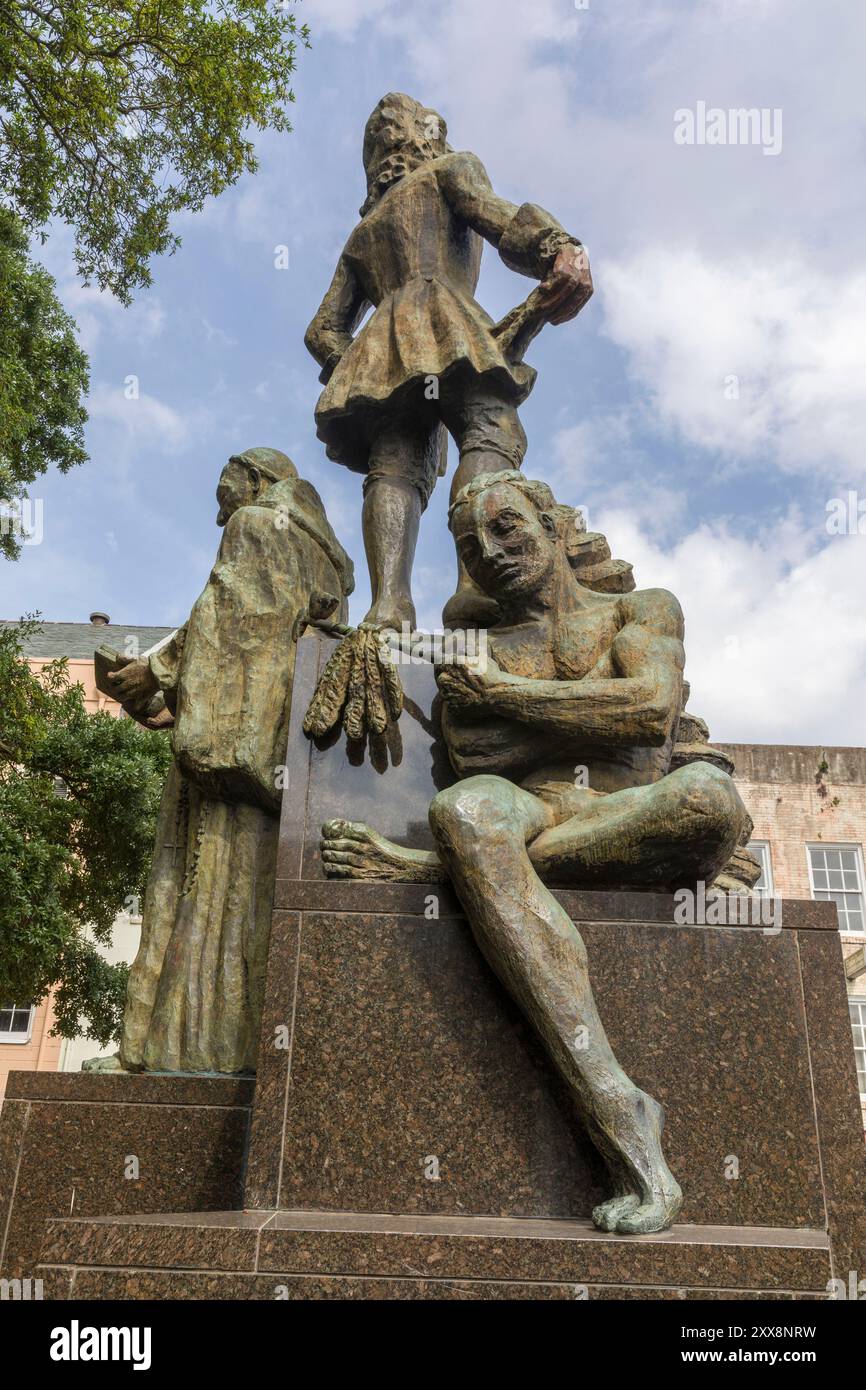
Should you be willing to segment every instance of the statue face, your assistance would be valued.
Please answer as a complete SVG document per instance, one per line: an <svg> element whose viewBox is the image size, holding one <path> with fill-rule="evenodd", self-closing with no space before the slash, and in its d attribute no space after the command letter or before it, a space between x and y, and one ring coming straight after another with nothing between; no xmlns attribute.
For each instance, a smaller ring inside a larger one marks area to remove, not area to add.
<svg viewBox="0 0 866 1390"><path fill-rule="evenodd" d="M551 518L538 512L532 502L513 486L503 484L489 488L455 511L453 521L455 541L460 556L471 577L488 596L498 599L517 600L530 597L542 587L553 571L556 558L555 529Z"/></svg>
<svg viewBox="0 0 866 1390"><path fill-rule="evenodd" d="M217 524L223 527L228 520L239 508L252 502L258 494L260 487L251 471L239 460L231 458L222 471L216 493L219 509Z"/></svg>

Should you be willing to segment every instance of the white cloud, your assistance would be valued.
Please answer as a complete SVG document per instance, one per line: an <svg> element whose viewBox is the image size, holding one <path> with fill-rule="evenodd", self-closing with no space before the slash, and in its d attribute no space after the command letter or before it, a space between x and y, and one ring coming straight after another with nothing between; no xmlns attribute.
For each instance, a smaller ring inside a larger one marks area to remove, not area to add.
<svg viewBox="0 0 866 1390"><path fill-rule="evenodd" d="M606 333L625 351L632 374L662 426L677 431L687 443L718 451L732 459L769 456L782 471L821 472L852 480L863 476L866 403L862 385L866 378L866 270L830 276L795 254L782 261L748 259L711 260L695 250L676 252L653 247L626 261L604 263L602 277Z"/></svg>
<svg viewBox="0 0 866 1390"><path fill-rule="evenodd" d="M557 431L553 437L550 458L545 462L544 479L550 486L559 500L575 505L579 494L588 489L596 490L608 457L615 457L622 463L634 459L636 453L631 421L625 410L610 412L602 412Z"/></svg>
<svg viewBox="0 0 866 1390"><path fill-rule="evenodd" d="M156 295L144 294L127 307L108 291L101 291L94 286L85 286L73 278L64 278L60 284L61 297L65 306L76 321L79 339L86 352L92 354L102 336L107 333L115 340L149 340L161 335L165 327L167 315L164 307Z"/></svg>
<svg viewBox="0 0 866 1390"><path fill-rule="evenodd" d="M721 741L862 744L866 741L866 716L861 695L866 677L866 612L861 601L866 579L866 535L817 539L795 514L766 526L758 537L744 539L722 523L704 524L668 546L649 537L642 518L625 510L601 512L594 520L607 537L615 554L633 562L638 588L663 587L672 590L682 603L686 622L686 676L691 684L690 709L708 721L712 738Z"/></svg>
<svg viewBox="0 0 866 1390"><path fill-rule="evenodd" d="M314 36L321 31L330 31L342 39L352 38L359 26L389 15L398 6L399 0L308 0L304 7L303 18L310 23Z"/></svg>
<svg viewBox="0 0 866 1390"><path fill-rule="evenodd" d="M193 431L189 416L181 414L172 407L152 396L141 391L137 399L128 399L122 388L99 384L89 396L88 409L91 419L106 422L122 428L129 440L139 446L144 445L169 453L182 451L191 440Z"/></svg>

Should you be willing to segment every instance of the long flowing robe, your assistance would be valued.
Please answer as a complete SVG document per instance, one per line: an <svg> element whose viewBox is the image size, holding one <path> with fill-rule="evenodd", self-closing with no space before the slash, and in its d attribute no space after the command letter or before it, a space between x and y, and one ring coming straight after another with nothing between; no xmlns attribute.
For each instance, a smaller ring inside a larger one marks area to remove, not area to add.
<svg viewBox="0 0 866 1390"><path fill-rule="evenodd" d="M289 479L270 486L259 503L239 509L227 522L214 569L186 624L149 662L175 715L174 759L162 797L152 867L145 895L141 944L131 971L120 1053L124 1067L159 1071L238 1072L255 1069L274 887L278 825L296 640L314 590L342 599L352 588L352 565L330 528L317 492L301 479Z"/></svg>

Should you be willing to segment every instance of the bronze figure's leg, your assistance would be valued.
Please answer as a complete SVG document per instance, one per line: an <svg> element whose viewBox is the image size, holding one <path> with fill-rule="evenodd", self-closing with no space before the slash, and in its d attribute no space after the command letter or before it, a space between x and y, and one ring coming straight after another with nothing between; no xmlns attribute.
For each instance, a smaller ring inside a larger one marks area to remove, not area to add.
<svg viewBox="0 0 866 1390"><path fill-rule="evenodd" d="M497 776L472 777L436 795L430 808L430 821L439 852L468 916L477 943L499 979L535 1027L551 1059L567 1083L593 1139L611 1168L616 1194L594 1210L593 1219L601 1228L635 1233L657 1231L671 1225L682 1203L681 1190L666 1165L660 1142L663 1119L662 1107L628 1079L614 1056L595 1006L588 975L585 946L573 923L539 879L530 861L526 843L550 827L553 814L540 799Z"/></svg>
<svg viewBox="0 0 866 1390"><path fill-rule="evenodd" d="M443 388L440 406L442 418L458 446L460 459L452 481L450 497L452 503L462 488L480 474L520 468L527 450L527 440L515 405L490 385L472 382L464 386L446 384ZM493 625L499 617L499 605L475 585L458 558L458 579L455 594L448 600L443 611L443 624L452 629Z"/></svg>
<svg viewBox="0 0 866 1390"><path fill-rule="evenodd" d="M442 429L426 412L418 412L414 420L402 414L377 432L371 443L368 474L365 481L362 527L371 585L372 605L364 620L400 631L403 621L415 629L416 615L411 593L411 577L421 515L435 484L443 434Z"/></svg>
<svg viewBox="0 0 866 1390"><path fill-rule="evenodd" d="M732 778L709 763L695 761L646 786L628 788L600 797L586 791L574 793L576 814L539 834L528 849L532 866L549 881L560 884L574 883L582 887L663 888L693 887L699 880L709 885L732 854L747 823L747 814Z"/></svg>
<svg viewBox="0 0 866 1390"><path fill-rule="evenodd" d="M694 763L667 775L657 783L599 796L589 791L573 792L574 814L543 830L526 845L530 863L549 883L597 888L693 887L699 882L711 885L721 864L727 863L746 824L747 812L731 779L708 763ZM322 856L327 876L421 883L436 882L448 877L437 854L397 845L364 823L334 818L322 827Z"/></svg>

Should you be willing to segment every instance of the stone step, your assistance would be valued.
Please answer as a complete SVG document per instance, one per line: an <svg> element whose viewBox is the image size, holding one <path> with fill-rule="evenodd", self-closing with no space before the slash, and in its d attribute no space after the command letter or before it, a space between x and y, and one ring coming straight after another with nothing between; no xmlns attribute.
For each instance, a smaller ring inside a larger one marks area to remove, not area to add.
<svg viewBox="0 0 866 1390"><path fill-rule="evenodd" d="M52 1219L47 1224L39 1271L54 1298L199 1298L588 1297L719 1296L824 1296L831 1273L827 1234L813 1229L681 1225L652 1236L622 1236L601 1232L585 1221L404 1215L311 1211L252 1211L88 1219Z"/></svg>

